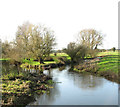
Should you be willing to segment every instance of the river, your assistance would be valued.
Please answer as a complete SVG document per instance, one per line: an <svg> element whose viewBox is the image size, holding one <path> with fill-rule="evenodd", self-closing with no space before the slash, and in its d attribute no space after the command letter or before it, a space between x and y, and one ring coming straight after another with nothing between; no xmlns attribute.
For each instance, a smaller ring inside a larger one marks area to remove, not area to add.
<svg viewBox="0 0 120 107"><path fill-rule="evenodd" d="M52 76L53 81L55 81L55 83L53 85L54 88L51 88L49 94L35 95L35 97L36 101L30 103L25 107L29 107L29 105L118 105L118 84L114 82L112 82L102 77L98 77L88 74L82 74L74 72L70 72L69 69L71 67L67 66L64 69L64 67L60 69L59 68L51 69L50 71L46 70L43 72L44 74ZM33 72L32 69L31 71Z"/></svg>

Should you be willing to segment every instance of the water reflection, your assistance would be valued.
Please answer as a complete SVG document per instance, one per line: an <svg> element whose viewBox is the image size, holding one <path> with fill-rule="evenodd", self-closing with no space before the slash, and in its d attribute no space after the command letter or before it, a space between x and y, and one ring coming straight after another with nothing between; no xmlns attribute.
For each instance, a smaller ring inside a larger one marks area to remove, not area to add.
<svg viewBox="0 0 120 107"><path fill-rule="evenodd" d="M80 74L73 72L69 72L69 67L67 67L61 71L59 69L45 70L43 73L47 75L52 76L52 78L56 83L54 84L54 88L50 89L50 94L45 94L38 96L36 96L36 101L29 104L30 105L117 105L118 103L118 88L117 84L109 81L105 79L100 77L96 77L88 74Z"/></svg>
<svg viewBox="0 0 120 107"><path fill-rule="evenodd" d="M118 103L118 84L115 83L107 80L101 77L97 77L89 74L81 74L73 72L69 72L70 67L69 66L67 67L63 67L55 69L45 70L44 69L43 73L52 77L52 78L56 83L53 84L53 88L50 89L50 93L48 94L39 95L35 95L36 102L32 102L28 105L117 105ZM9 74L7 73L12 72L19 73L16 71L18 71L16 67L9 64L9 62L1 62L3 63L2 68L2 70L4 74ZM38 69L21 69L21 72L27 73L28 72L34 73L35 72L42 72Z"/></svg>
<svg viewBox="0 0 120 107"><path fill-rule="evenodd" d="M55 88L50 89L50 93L49 94L45 93L45 94L39 96L37 95L35 96L37 100L37 101L34 102L34 105L47 105L45 104L50 105L52 104L50 103L53 103L57 98L58 96L59 98L60 94L58 87L56 85L58 84L54 84L53 87ZM33 105L33 103L30 104Z"/></svg>
<svg viewBox="0 0 120 107"><path fill-rule="evenodd" d="M70 72L68 76L68 78L69 78L74 81L74 85L75 85L80 88L84 90L94 89L98 87L101 87L103 84L103 80L104 82L103 78L97 77L86 73L86 74L70 73L72 72Z"/></svg>

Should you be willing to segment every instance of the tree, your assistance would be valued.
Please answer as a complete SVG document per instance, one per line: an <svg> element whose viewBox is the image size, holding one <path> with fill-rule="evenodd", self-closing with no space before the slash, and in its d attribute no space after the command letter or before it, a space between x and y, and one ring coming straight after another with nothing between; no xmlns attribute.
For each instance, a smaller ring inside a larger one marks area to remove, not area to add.
<svg viewBox="0 0 120 107"><path fill-rule="evenodd" d="M2 58L2 40L0 38L0 58Z"/></svg>
<svg viewBox="0 0 120 107"><path fill-rule="evenodd" d="M16 45L20 47L20 49L22 49L26 56L25 57L35 58L36 60L36 58L41 62L39 63L43 63L42 59L43 60L47 55L49 55L52 50L54 45L55 45L55 38L53 32L54 31L52 31L47 28L43 26L30 24L31 23L27 22L25 23L21 26L19 26L17 31L16 34L16 42L15 40Z"/></svg>
<svg viewBox="0 0 120 107"><path fill-rule="evenodd" d="M30 57L33 58L38 59L40 63L42 63L41 58L43 58L45 53L45 47L43 38L43 34L42 33L44 32L40 31L43 29L41 27L35 26L34 27L32 30L31 37L30 35L29 42L29 49Z"/></svg>
<svg viewBox="0 0 120 107"><path fill-rule="evenodd" d="M76 44L73 42L72 42L68 44L66 49L64 49L64 52L68 54L71 58L71 62L73 63L78 61L79 59L83 59L85 57L87 48L85 46Z"/></svg>
<svg viewBox="0 0 120 107"><path fill-rule="evenodd" d="M116 49L116 48L114 46L112 49L114 53Z"/></svg>
<svg viewBox="0 0 120 107"><path fill-rule="evenodd" d="M11 49L12 48L10 43L6 40L7 41L3 42L1 40L2 53L2 57L4 58L8 58L9 56L8 52L9 53Z"/></svg>
<svg viewBox="0 0 120 107"><path fill-rule="evenodd" d="M52 51L53 48L56 44L54 35L53 31L48 31L50 30L45 29L46 35L45 33L44 37L45 51L46 55L49 56Z"/></svg>
<svg viewBox="0 0 120 107"><path fill-rule="evenodd" d="M95 57L97 53L97 47L100 45L102 45L103 37L103 35L99 32L93 29L86 29L82 30L81 33L80 31L78 35L78 39L77 39L79 44L81 44L87 46L87 56Z"/></svg>
<svg viewBox="0 0 120 107"><path fill-rule="evenodd" d="M39 60L42 64L42 60L47 56L49 56L49 55L52 51L53 47L57 44L55 42L55 38L52 30L51 32L48 28L41 26L35 26L33 29L30 39L30 49L31 55L35 58L39 59Z"/></svg>
<svg viewBox="0 0 120 107"><path fill-rule="evenodd" d="M22 63L22 58L24 55L21 49L19 49L19 47L11 42L10 43L7 41L6 41L2 43L2 58L9 58L9 61L6 61L13 64L15 64L15 65L18 69L18 75L19 73L20 67L21 61Z"/></svg>
<svg viewBox="0 0 120 107"><path fill-rule="evenodd" d="M86 29L82 30L80 33L79 31L78 37L78 41L79 43L84 45L88 47L90 49L98 49L96 48L100 45L102 45L103 36L104 35L100 34L101 33L93 29Z"/></svg>
<svg viewBox="0 0 120 107"><path fill-rule="evenodd" d="M32 36L32 32L34 27L34 25L28 22L23 23L20 27L19 25L16 33L16 38L14 42L15 47L21 49L19 50L23 50L20 52L24 53L24 57L28 58L29 56L30 58L31 54L30 50L31 52L30 47L31 49L30 44L30 37Z"/></svg>

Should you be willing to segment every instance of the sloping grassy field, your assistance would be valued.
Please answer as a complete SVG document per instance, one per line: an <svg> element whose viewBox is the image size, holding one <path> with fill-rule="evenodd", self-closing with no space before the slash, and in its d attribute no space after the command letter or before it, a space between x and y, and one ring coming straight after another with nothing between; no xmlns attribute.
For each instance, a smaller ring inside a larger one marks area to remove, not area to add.
<svg viewBox="0 0 120 107"><path fill-rule="evenodd" d="M98 56L103 56L98 63L99 69L98 68L99 72L102 71L108 71L116 73L118 73L118 62L120 62L119 55L118 56L118 51L114 52L110 51L106 52L102 52L98 53L97 57Z"/></svg>

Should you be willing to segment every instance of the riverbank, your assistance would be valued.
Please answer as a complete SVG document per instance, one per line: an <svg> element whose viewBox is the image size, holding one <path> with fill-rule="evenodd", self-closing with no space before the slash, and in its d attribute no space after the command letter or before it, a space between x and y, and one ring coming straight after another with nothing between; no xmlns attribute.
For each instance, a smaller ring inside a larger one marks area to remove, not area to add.
<svg viewBox="0 0 120 107"><path fill-rule="evenodd" d="M48 57L46 57L46 58L43 62L45 63L41 64L39 63L37 59L36 61L32 59L26 60L28 59L23 60L23 63L21 65L22 68L26 68L30 69L33 68L41 70L52 68L54 68L69 64L70 64L70 58L67 54L63 53L58 53L56 56L52 54Z"/></svg>
<svg viewBox="0 0 120 107"><path fill-rule="evenodd" d="M98 76L102 76L109 80L119 83L120 83L119 79L120 81L120 79L118 75L118 64L120 60L119 61L119 57L118 52L102 52L104 53L99 53L99 55L97 56L98 57L91 60L88 60L83 63L81 63L74 67L74 71L79 72L83 72L81 73L85 72L89 72L93 74Z"/></svg>
<svg viewBox="0 0 120 107"><path fill-rule="evenodd" d="M45 93L46 91L49 95L49 89L52 88L51 84L53 83L52 78L49 77L44 74L43 75L43 70L47 69L48 71L50 68L54 68L69 64L70 62L70 58L67 54L61 53L60 53L56 55L56 56L52 54L48 57L45 59L44 64L40 64L37 60L31 59L23 59L22 66L21 64L22 69L19 73L17 69L16 72L13 67L17 67L13 65L8 61L10 60L2 60L3 67L2 72L3 72L2 79L2 105L25 105L29 103L29 98L31 101L36 99L34 99L34 93L39 94ZM27 72L31 69L37 69L40 71L36 73L33 73ZM25 68L27 70L28 68L28 71L22 70ZM13 69L11 69L12 67Z"/></svg>
<svg viewBox="0 0 120 107"><path fill-rule="evenodd" d="M9 78L2 78L2 102L1 100L2 106L9 105L13 105L15 106L20 105L24 107L26 105L30 102L35 100L34 97L34 93L38 94L42 94L46 92L47 92L48 95L49 93L49 89L53 87L51 86L53 82L51 78L51 77L44 75L46 74L40 73L20 73L20 74L13 78L11 77L12 78L7 77Z"/></svg>

